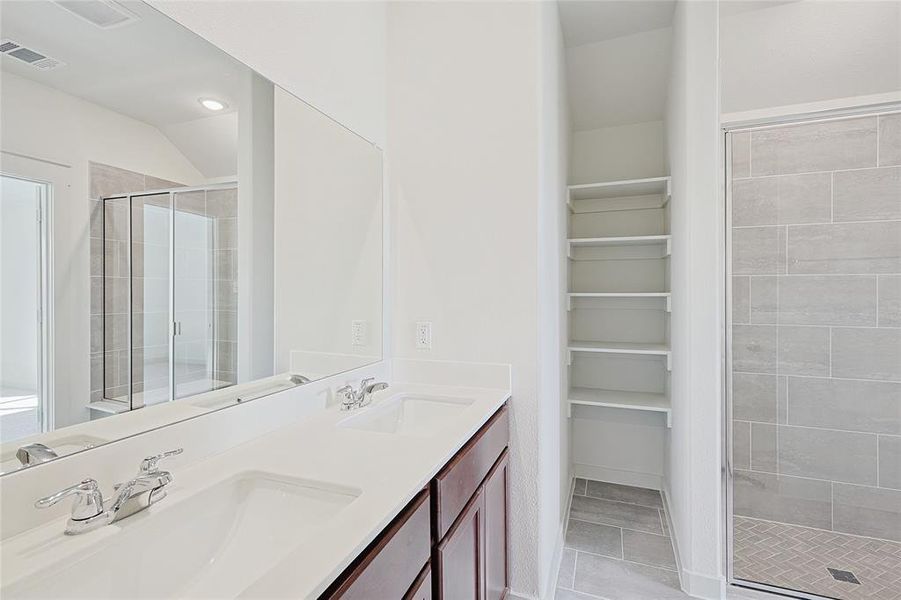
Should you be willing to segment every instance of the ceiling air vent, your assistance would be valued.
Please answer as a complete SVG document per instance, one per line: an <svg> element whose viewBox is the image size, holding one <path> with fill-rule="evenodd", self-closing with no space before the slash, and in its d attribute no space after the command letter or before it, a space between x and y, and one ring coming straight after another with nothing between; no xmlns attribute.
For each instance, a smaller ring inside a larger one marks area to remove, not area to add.
<svg viewBox="0 0 901 600"><path fill-rule="evenodd" d="M103 29L109 29L123 26L139 20L139 17L117 2L110 0L55 0L57 5L96 26Z"/></svg>
<svg viewBox="0 0 901 600"><path fill-rule="evenodd" d="M15 41L8 39L0 40L0 53L23 62L39 70L45 71L64 66L66 63L50 57L33 49L25 47Z"/></svg>

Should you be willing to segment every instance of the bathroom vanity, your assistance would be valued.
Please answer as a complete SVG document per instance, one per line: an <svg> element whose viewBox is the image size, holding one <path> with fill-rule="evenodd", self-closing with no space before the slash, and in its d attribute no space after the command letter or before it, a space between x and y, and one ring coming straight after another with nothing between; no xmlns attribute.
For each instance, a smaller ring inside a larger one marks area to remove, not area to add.
<svg viewBox="0 0 901 600"><path fill-rule="evenodd" d="M493 600L503 598L507 590L507 496L509 421L508 410L505 404L490 419L407 506L320 598L402 598L412 600L452 598L481 598Z"/></svg>
<svg viewBox="0 0 901 600"><path fill-rule="evenodd" d="M509 366L391 360L391 364L301 386L244 404L12 474L2 490L4 532L0 549L3 578L0 594L5 598L120 597L122 589L138 589L155 598L502 598L507 588L507 514ZM96 479L107 498L115 485L133 476L143 457L183 445L184 452L166 460L165 469L172 475L165 498L139 513L77 535L65 535L71 506L68 500L43 510L34 509L34 501L85 478ZM334 390L367 376L391 383L362 408L343 410ZM274 428L254 434L247 424L269 420ZM226 431L242 434L224 440Z"/></svg>

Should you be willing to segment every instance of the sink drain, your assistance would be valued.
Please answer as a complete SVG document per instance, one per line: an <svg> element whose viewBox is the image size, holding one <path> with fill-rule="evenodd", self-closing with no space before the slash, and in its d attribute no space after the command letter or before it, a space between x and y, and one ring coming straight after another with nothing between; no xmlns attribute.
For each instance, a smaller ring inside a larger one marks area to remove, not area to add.
<svg viewBox="0 0 901 600"><path fill-rule="evenodd" d="M826 568L835 580L840 581L856 584L860 585L860 582L852 572L848 571L830 568Z"/></svg>

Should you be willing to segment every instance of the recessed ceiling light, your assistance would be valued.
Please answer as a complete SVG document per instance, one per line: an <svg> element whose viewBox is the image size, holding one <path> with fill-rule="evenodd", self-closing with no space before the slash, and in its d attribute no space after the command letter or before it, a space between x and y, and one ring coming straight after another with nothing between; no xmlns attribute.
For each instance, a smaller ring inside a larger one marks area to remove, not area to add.
<svg viewBox="0 0 901 600"><path fill-rule="evenodd" d="M227 108L227 104L221 101L215 99L209 98L202 98L198 100L202 106L207 109L211 111L217 112Z"/></svg>

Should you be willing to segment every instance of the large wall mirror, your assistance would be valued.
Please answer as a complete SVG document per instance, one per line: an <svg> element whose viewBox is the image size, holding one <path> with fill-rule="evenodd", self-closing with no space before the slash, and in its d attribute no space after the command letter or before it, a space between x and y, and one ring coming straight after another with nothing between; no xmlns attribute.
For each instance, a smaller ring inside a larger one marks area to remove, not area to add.
<svg viewBox="0 0 901 600"><path fill-rule="evenodd" d="M141 1L91 2L33 0L0 2L0 199L0 326L0 473L11 471L378 361L382 356L382 151Z"/></svg>

